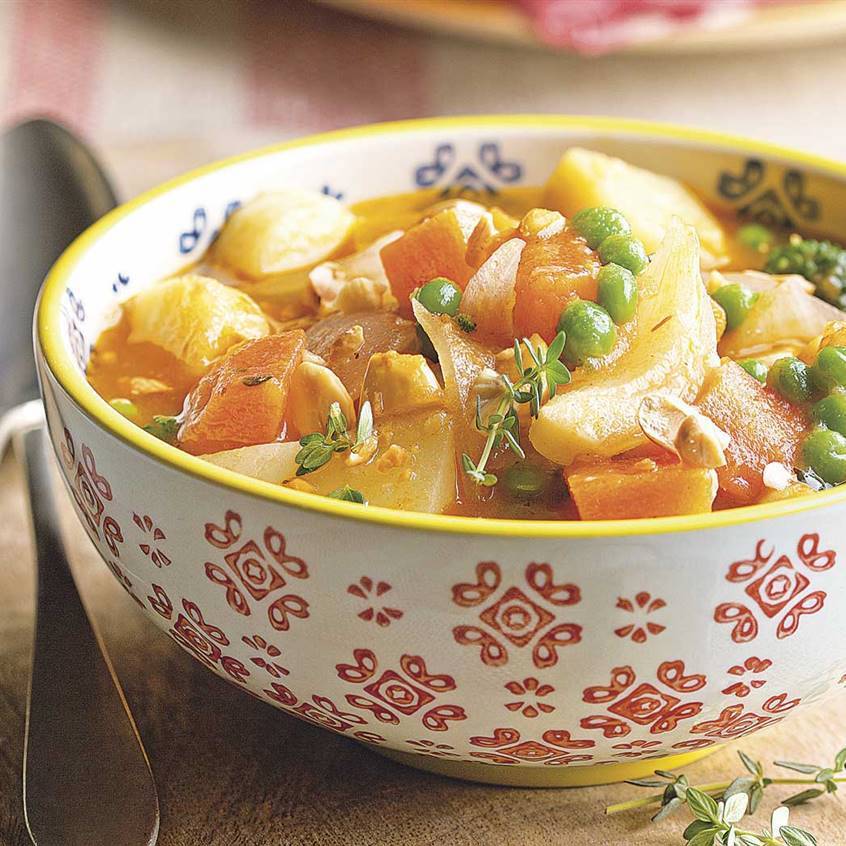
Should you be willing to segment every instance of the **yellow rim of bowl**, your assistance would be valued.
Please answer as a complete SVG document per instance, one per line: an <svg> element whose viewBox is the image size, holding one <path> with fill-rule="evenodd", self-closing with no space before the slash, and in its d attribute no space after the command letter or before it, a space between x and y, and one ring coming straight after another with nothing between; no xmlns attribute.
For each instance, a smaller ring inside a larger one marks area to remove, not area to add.
<svg viewBox="0 0 846 846"><path fill-rule="evenodd" d="M468 534L513 537L584 538L673 533L717 528L781 517L846 502L846 486L797 499L692 515L641 519L586 521L552 521L463 517L403 511L374 506L362 506L262 482L216 466L162 442L124 418L93 390L60 340L60 306L68 280L81 257L125 217L147 203L190 181L240 162L299 147L424 130L450 130L495 127L519 127L581 129L624 135L642 135L715 145L736 152L774 157L808 166L835 177L846 180L846 165L826 158L759 141L701 129L637 120L583 116L530 115L491 115L425 119L376 124L315 135L241 154L194 170L145 193L112 211L77 238L58 260L46 278L36 311L36 334L47 365L63 389L89 418L137 450L188 474L246 494L327 515L402 528Z"/></svg>

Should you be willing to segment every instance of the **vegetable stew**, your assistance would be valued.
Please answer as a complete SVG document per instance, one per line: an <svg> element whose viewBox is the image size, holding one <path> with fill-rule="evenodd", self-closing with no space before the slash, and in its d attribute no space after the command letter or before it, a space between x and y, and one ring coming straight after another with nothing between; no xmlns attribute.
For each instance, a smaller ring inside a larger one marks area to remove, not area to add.
<svg viewBox="0 0 846 846"><path fill-rule="evenodd" d="M543 188L514 189L482 199L448 198L427 192L369 200L349 207L326 195L293 188L262 194L235 210L200 263L127 299L93 348L87 374L92 385L115 409L157 437L219 466L272 483L357 504L484 517L594 520L688 514L802 496L846 481L846 311L846 250L835 244L720 217L681 183L585 148L568 149Z"/></svg>

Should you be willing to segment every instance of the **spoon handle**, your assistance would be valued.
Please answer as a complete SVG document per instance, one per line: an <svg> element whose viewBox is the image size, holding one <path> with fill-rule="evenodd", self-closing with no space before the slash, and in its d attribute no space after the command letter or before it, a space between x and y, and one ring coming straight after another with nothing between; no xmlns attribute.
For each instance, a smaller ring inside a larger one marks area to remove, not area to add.
<svg viewBox="0 0 846 846"><path fill-rule="evenodd" d="M59 527L44 425L20 433L15 440L16 453L25 468L38 572L36 626L31 680L27 706L24 763L24 806L27 828L33 842L42 846L90 846L95 843L116 846L149 846L157 841L159 822L158 800L147 756L106 652L84 608L69 567Z"/></svg>

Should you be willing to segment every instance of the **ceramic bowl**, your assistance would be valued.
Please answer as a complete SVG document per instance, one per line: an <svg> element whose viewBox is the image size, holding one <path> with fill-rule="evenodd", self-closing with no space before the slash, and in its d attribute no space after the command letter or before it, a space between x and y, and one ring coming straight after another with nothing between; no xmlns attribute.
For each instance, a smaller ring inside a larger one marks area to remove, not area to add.
<svg viewBox="0 0 846 846"><path fill-rule="evenodd" d="M83 375L92 344L120 301L200 257L236 203L279 184L321 190L349 202L423 187L491 200L505 186L541 184L569 144L595 148L684 180L714 203L753 219L846 235L846 167L789 150L695 130L608 119L503 116L419 121L353 129L284 144L204 168L149 193L107 216L72 245L47 278L37 317L37 354L52 441L79 518L108 567L144 613L197 660L244 691L296 717L350 737L411 765L458 777L516 785L577 785L613 781L688 762L720 745L780 722L844 684L846 668L846 488L794 501L703 515L632 521L582 523L484 520L404 513L321 498L237 476L163 444L126 421L90 388Z"/></svg>

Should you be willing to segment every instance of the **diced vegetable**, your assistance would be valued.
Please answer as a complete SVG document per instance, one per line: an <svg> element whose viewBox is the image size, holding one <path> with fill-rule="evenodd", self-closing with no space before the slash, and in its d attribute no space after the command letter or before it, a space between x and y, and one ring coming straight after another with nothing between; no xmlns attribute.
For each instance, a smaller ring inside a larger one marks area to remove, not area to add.
<svg viewBox="0 0 846 846"><path fill-rule="evenodd" d="M411 228L400 238L382 248L380 255L394 295L399 300L399 314L409 318L412 313L410 298L413 291L436 277L446 277L463 290L474 271L465 260L468 239L480 218L461 208L453 207L440 212Z"/></svg>
<svg viewBox="0 0 846 846"><path fill-rule="evenodd" d="M637 422L637 410L646 394L665 391L689 402L695 399L707 372L717 364L714 318L699 270L697 237L693 228L676 221L670 228L664 243L650 265L638 279L639 299L636 320L638 330L628 349L608 363L601 359L593 366L575 374L572 385L543 406L529 433L533 445L543 456L566 466L582 455L612 456L642 444L646 439Z"/></svg>
<svg viewBox="0 0 846 846"><path fill-rule="evenodd" d="M703 249L713 257L720 258L726 254L726 238L717 220L691 192L676 180L636 167L619 159L581 148L571 148L562 157L546 185L543 204L571 216L583 208L601 206L619 210L629 223L634 236L642 241L648 254L655 252L664 238L673 217L677 216L696 229Z"/></svg>
<svg viewBox="0 0 846 846"><path fill-rule="evenodd" d="M284 432L288 393L292 376L302 359L305 348L305 334L301 331L294 331L246 342L232 350L205 375L186 399L178 437L180 447L194 454L216 452L249 445L267 443L280 438Z"/></svg>
<svg viewBox="0 0 846 846"><path fill-rule="evenodd" d="M366 312L360 313L332 315L309 328L307 334L308 350L324 359L326 363L341 380L352 397L358 397L370 358L374 353L392 350L401 353L418 353L420 348L414 323L389 312Z"/></svg>
<svg viewBox="0 0 846 846"><path fill-rule="evenodd" d="M334 456L330 462L306 477L318 492L326 495L346 485L362 493L369 504L411 511L441 513L454 501L456 484L454 436L449 416L445 411L400 415L383 420L377 427L379 449L369 462L350 466L343 454Z"/></svg>
<svg viewBox="0 0 846 846"><path fill-rule="evenodd" d="M363 383L361 402L370 401L374 417L411 414L426 409L443 408L445 404L444 392L431 369L422 355L403 355L390 351L385 353L376 353L371 357Z"/></svg>
<svg viewBox="0 0 846 846"><path fill-rule="evenodd" d="M204 460L221 467L256 479L274 484L281 484L291 479L296 475L297 465L294 459L301 446L296 440L282 443L275 442L244 447L213 453L200 455Z"/></svg>
<svg viewBox="0 0 846 846"><path fill-rule="evenodd" d="M571 226L553 237L529 239L522 253L518 269L514 313L514 336L527 337L537 332L549 343L555 338L558 317L566 305L575 299L595 300L597 293L596 279L600 266L597 256Z"/></svg>
<svg viewBox="0 0 846 846"><path fill-rule="evenodd" d="M469 451L469 445L477 443L482 437L475 428L475 401L472 395L474 383L485 368L493 368L494 356L486 348L472 340L467 334L461 331L449 317L433 315L415 301L413 305L415 316L426 333L438 354L442 373L447 407L459 425L456 437L461 451Z"/></svg>
<svg viewBox="0 0 846 846"><path fill-rule="evenodd" d="M198 375L232 346L245 340L264 337L270 330L267 319L253 300L241 291L222 284L214 279L194 274L185 274L148 287L128 300L123 306L130 325L129 343L148 342L160 347L175 356L189 369Z"/></svg>
<svg viewBox="0 0 846 846"><path fill-rule="evenodd" d="M344 205L334 198L321 193L298 189L286 189L259 195L236 210L225 223L213 248L214 258L243 278L255 281L307 268L330 257L348 240L355 217Z"/></svg>
<svg viewBox="0 0 846 846"><path fill-rule="evenodd" d="M717 491L717 477L712 469L686 467L677 463L660 462L647 458L596 461L583 465L577 465L566 471L566 480L581 519L624 519L667 516L705 512L710 511Z"/></svg>
<svg viewBox="0 0 846 846"><path fill-rule="evenodd" d="M462 302L462 309L476 325L479 337L493 344L507 347L514 337L514 312L516 301L516 285L520 260L526 245L520 238L511 238L495 250L473 275L467 285Z"/></svg>
<svg viewBox="0 0 846 846"><path fill-rule="evenodd" d="M506 241L516 236L524 237L525 233L518 232L519 221L507 214L497 207L493 207L481 216L468 240L465 258L467 262L472 268L477 269Z"/></svg>
<svg viewBox="0 0 846 846"><path fill-rule="evenodd" d="M795 279L788 279L766 290L760 291L739 322L734 328L729 320L728 329L720 341L720 353L735 358L758 357L762 354L782 348L799 347L822 333L829 322L846 319L846 314L806 292L801 282ZM720 292L725 288L720 288L712 294L722 305Z"/></svg>
<svg viewBox="0 0 846 846"><path fill-rule="evenodd" d="M703 412L732 437L726 450L727 466L717 469L721 489L733 504L749 504L757 499L763 488L762 474L765 466L771 462L779 462L788 467L796 466L801 442L810 425L807 415L799 406L793 405L771 390L764 387L733 361L724 360L720 367L713 371L707 380L697 404Z"/></svg>

